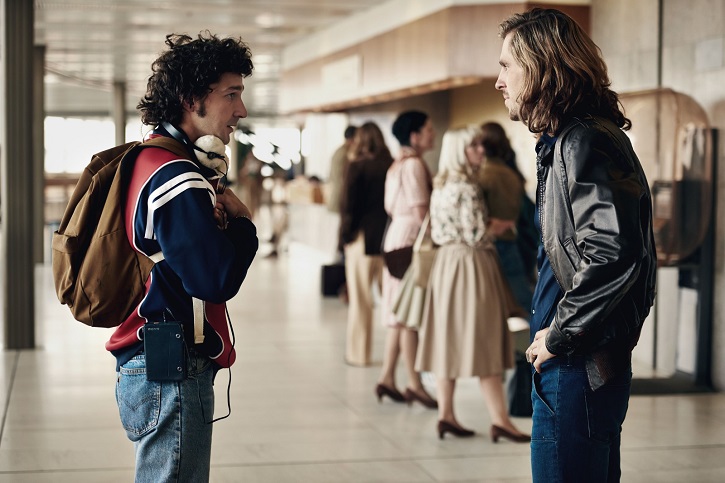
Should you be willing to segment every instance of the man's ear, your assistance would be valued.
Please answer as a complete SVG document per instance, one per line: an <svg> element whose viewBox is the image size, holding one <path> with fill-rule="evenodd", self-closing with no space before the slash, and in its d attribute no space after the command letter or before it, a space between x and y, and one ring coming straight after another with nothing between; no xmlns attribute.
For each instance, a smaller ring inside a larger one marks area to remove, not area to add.
<svg viewBox="0 0 725 483"><path fill-rule="evenodd" d="M183 100L185 101L182 101L182 108L186 111L190 112L194 112L194 103L192 100L191 102L187 101Z"/></svg>

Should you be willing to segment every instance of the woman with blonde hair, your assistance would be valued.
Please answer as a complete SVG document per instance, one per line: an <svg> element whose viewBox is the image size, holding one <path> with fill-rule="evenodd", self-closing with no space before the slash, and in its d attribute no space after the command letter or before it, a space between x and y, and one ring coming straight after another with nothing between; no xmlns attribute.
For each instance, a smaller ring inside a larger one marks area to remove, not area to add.
<svg viewBox="0 0 725 483"><path fill-rule="evenodd" d="M373 328L372 321L374 308L372 288L374 284L381 285L383 262L380 252L387 216L384 206L384 193L386 174L392 162L392 158L379 128L374 122L367 122L356 130L348 155L350 162L346 169L341 196L340 210L341 216L340 239L344 246L346 281L349 300L346 351L345 359L348 364L359 366L371 365L372 337Z"/></svg>
<svg viewBox="0 0 725 483"><path fill-rule="evenodd" d="M511 297L501 271L493 242L497 229L491 229L482 190L475 174L483 160L483 150L480 142L481 130L476 125L447 131L443 138L438 173L435 178L430 207L431 237L439 247L431 272L427 291L415 370L432 372L436 376L438 387L439 419L437 430L441 439L449 432L458 437L471 437L475 432L461 426L454 414L454 392L457 378L478 376L491 420L490 436L495 443L501 436L516 442L528 442L531 438L517 429L509 418L503 392L502 376L505 370L513 366L513 348L507 320L511 308Z"/></svg>

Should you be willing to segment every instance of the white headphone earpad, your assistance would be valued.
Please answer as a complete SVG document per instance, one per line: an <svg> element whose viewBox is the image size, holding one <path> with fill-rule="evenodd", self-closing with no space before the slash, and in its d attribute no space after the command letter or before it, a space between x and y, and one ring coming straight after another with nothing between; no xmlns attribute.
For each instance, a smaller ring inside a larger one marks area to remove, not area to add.
<svg viewBox="0 0 725 483"><path fill-rule="evenodd" d="M206 152L211 152L219 155L221 158L218 157L210 158L204 153L198 153L197 158L201 164L207 167L223 174L222 169L226 169L228 162L225 151L225 146L221 139L213 135L205 135L198 138L194 144Z"/></svg>

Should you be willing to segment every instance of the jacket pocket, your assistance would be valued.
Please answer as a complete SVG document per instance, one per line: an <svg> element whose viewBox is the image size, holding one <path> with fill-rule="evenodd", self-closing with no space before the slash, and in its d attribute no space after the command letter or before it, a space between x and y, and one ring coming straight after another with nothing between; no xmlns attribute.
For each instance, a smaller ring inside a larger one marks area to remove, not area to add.
<svg viewBox="0 0 725 483"><path fill-rule="evenodd" d="M562 246L567 257L574 271L576 272L578 268L581 261L581 257L572 238L568 238L563 242Z"/></svg>

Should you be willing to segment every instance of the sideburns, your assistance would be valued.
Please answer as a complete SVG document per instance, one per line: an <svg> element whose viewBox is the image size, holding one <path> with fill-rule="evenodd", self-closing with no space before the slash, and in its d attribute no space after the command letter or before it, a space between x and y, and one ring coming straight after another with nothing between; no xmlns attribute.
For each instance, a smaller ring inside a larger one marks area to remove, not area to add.
<svg viewBox="0 0 725 483"><path fill-rule="evenodd" d="M199 101L199 106L195 111L197 115L201 118L203 118L207 115L205 104L204 102Z"/></svg>

